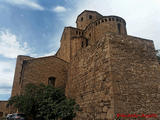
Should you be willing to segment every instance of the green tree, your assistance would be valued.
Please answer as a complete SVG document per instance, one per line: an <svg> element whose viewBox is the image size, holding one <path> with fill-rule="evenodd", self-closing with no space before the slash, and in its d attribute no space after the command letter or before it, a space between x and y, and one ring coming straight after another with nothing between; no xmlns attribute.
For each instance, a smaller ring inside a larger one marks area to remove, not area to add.
<svg viewBox="0 0 160 120"><path fill-rule="evenodd" d="M8 105L12 105L20 111L18 112L21 112L34 119L41 120L56 120L60 119L65 120L72 120L76 115L76 111L80 110L79 109L79 107L73 99L70 99L66 97L63 90L59 88L55 88L51 86L47 86L43 84L37 85L31 84L27 84L25 88L24 93L21 95L15 96L10 98L8 104Z"/></svg>

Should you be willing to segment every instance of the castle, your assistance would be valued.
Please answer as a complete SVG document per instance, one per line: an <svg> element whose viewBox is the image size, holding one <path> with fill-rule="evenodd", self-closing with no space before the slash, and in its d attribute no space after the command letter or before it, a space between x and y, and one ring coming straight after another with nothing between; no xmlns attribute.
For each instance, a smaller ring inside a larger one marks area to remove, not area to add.
<svg viewBox="0 0 160 120"><path fill-rule="evenodd" d="M77 113L75 120L114 120L116 115L120 113L127 114L155 114L160 115L160 65L157 59L153 41L127 35L126 24L125 20L123 18L116 16L102 16L99 12L86 10L78 16L76 21L77 27L65 27L61 39L61 44L59 49L55 55L46 57L34 58L27 56L18 56L16 66L12 92L12 96L18 95L23 91L24 87L27 83L32 83L37 84L41 83L47 84L51 84L56 87L61 87L65 88L65 94L69 97L74 98L83 111ZM158 118L154 119L158 120Z"/></svg>

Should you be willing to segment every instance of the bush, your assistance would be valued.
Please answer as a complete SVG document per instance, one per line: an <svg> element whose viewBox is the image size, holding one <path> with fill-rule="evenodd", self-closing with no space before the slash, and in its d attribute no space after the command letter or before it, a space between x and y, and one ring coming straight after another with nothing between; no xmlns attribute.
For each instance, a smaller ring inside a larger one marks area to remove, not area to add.
<svg viewBox="0 0 160 120"><path fill-rule="evenodd" d="M64 90L59 88L55 88L51 86L47 86L43 84L37 85L31 84L27 84L29 85L26 85L24 93L22 95L16 96L13 97L9 100L8 105L12 105L16 108L18 108L19 112L21 112L33 118L33 119L42 120L56 120L60 119L65 120L72 120L76 115L76 111L79 110L79 106L76 104L75 100L67 98L64 93Z"/></svg>

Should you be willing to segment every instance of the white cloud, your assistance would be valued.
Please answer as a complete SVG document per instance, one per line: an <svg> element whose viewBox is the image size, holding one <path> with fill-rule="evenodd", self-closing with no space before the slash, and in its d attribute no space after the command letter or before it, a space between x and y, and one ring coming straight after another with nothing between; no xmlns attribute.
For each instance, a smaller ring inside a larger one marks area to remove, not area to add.
<svg viewBox="0 0 160 120"><path fill-rule="evenodd" d="M30 49L28 47L26 42L25 42L22 44L21 45L17 38L17 36L13 34L6 30L4 31L0 31L0 55L1 55L8 58L16 58L18 54L19 55L25 55L29 53Z"/></svg>
<svg viewBox="0 0 160 120"><path fill-rule="evenodd" d="M4 95L8 94L11 94L11 87L10 89L4 88L0 88L0 95L6 94Z"/></svg>
<svg viewBox="0 0 160 120"><path fill-rule="evenodd" d="M65 12L66 10L66 8L62 6L57 6L54 8L53 9L54 12L59 12L57 13L61 12Z"/></svg>
<svg viewBox="0 0 160 120"><path fill-rule="evenodd" d="M13 78L14 74L15 65L15 61L0 61L0 86L3 86L1 85L5 86L12 85Z"/></svg>
<svg viewBox="0 0 160 120"><path fill-rule="evenodd" d="M15 66L15 61L0 61L0 94L10 94L11 92L11 88L13 81L14 72Z"/></svg>
<svg viewBox="0 0 160 120"><path fill-rule="evenodd" d="M37 3L33 1L29 0L6 0L4 1L14 5L21 5L26 6L33 9L40 10L44 10L44 7L43 7Z"/></svg>
<svg viewBox="0 0 160 120"><path fill-rule="evenodd" d="M160 49L160 40L159 36L160 32L159 28L160 24L160 12L159 8L160 4L159 0L111 0L113 1L107 0L80 0L82 1L77 1L77 3L75 5L76 10L73 10L75 11L69 13L64 22L65 22L65 25L70 26L75 26L75 21L78 15L85 9L90 10L98 11L100 13L105 16L110 15L115 15L123 17L126 21L127 25L128 34L135 36L142 37L148 39L154 40L155 46L158 49Z"/></svg>
<svg viewBox="0 0 160 120"><path fill-rule="evenodd" d="M33 54L31 55L35 58L44 57L50 56L54 56L56 53L55 51L51 51L51 52L43 54Z"/></svg>
<svg viewBox="0 0 160 120"><path fill-rule="evenodd" d="M56 52L54 51L50 51L52 52L42 55L45 56L52 56L56 54Z"/></svg>

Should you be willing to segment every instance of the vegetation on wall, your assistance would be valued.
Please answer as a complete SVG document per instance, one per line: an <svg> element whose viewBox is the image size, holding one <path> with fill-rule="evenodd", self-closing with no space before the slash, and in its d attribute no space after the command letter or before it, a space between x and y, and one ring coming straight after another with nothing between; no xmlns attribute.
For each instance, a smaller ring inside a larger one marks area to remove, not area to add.
<svg viewBox="0 0 160 120"><path fill-rule="evenodd" d="M64 91L64 90L57 88L55 88L51 86L47 86L43 84L37 85L31 84L27 84L29 85L26 85L24 93L21 95L15 96L10 98L8 104L8 106L11 105L18 109L19 112L23 113L32 118L35 120L56 120L60 119L65 120L72 120L76 115L76 111L80 110L79 109L79 106L77 105L73 99L70 99L65 96Z"/></svg>

